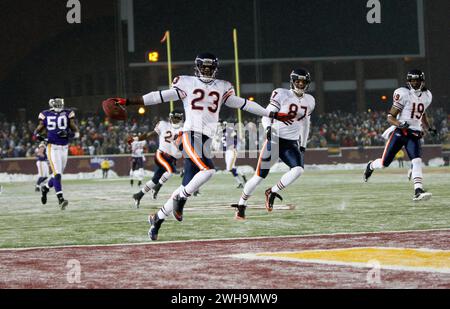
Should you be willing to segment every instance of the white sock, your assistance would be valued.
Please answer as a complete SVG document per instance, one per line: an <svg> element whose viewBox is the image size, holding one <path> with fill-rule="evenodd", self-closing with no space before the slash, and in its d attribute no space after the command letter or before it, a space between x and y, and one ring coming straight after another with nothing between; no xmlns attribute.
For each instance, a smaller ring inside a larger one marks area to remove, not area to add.
<svg viewBox="0 0 450 309"><path fill-rule="evenodd" d="M185 198L189 197L189 196L195 192L204 184L215 174L215 170L211 169L208 170L204 170L197 173L193 178L184 188L185 189L180 191L180 197Z"/></svg>
<svg viewBox="0 0 450 309"><path fill-rule="evenodd" d="M239 205L247 205L247 202L250 197L255 190L257 186L261 183L264 178L263 178L259 176L255 175L245 184L241 197L239 201Z"/></svg>
<svg viewBox="0 0 450 309"><path fill-rule="evenodd" d="M173 192L171 196L166 202L164 206L159 210L157 214L160 219L165 219L171 215L173 210L173 199L180 191L180 187Z"/></svg>
<svg viewBox="0 0 450 309"><path fill-rule="evenodd" d="M412 163L412 178L414 182L414 189L418 189L419 188L423 189L423 185L422 183L423 179L422 166L422 159L420 158L416 158L411 161Z"/></svg>
<svg viewBox="0 0 450 309"><path fill-rule="evenodd" d="M162 185L166 183L170 178L172 175L172 173L166 172L161 176L161 177L159 181L160 184Z"/></svg>
<svg viewBox="0 0 450 309"><path fill-rule="evenodd" d="M147 182L144 187L141 191L141 192L145 194L149 192L156 184L151 180Z"/></svg>
<svg viewBox="0 0 450 309"><path fill-rule="evenodd" d="M370 166L372 170L377 169L379 169L384 168L382 163L382 159L380 158L378 159L377 159L371 163L371 166Z"/></svg>
<svg viewBox="0 0 450 309"><path fill-rule="evenodd" d="M298 166L293 168L288 172L284 174L278 184L272 187L271 191L276 193L282 190L288 186L298 178L301 176L304 171L303 167Z"/></svg>

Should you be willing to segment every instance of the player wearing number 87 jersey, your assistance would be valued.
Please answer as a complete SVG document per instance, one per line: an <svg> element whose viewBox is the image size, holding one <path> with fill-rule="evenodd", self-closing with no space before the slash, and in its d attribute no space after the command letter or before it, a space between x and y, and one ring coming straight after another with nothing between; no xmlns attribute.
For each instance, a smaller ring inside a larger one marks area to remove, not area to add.
<svg viewBox="0 0 450 309"><path fill-rule="evenodd" d="M363 178L366 183L372 174L374 169L378 169L388 167L394 159L396 154L404 147L412 163L412 176L414 180L414 201L431 199L431 194L423 190L422 178L421 139L426 129L433 135L436 131L431 128L425 112L432 102L432 95L430 91L425 88L425 74L419 70L410 70L407 75L407 87L402 87L395 90L393 97L393 104L388 114L387 121L392 126L383 133L383 137L388 140L382 157L368 163Z"/></svg>
<svg viewBox="0 0 450 309"><path fill-rule="evenodd" d="M195 76L180 76L175 78L171 89L162 91L154 91L141 97L127 99L115 98L116 104L125 105L153 105L176 100L182 100L185 113L185 123L183 129L182 142L185 159L184 164L184 176L182 185L177 189L159 212L150 218L151 227L149 233L151 239L156 240L161 223L172 213L178 221L182 221L183 209L188 197L195 192L213 176L215 172L214 165L211 154L211 144L213 136L216 133L220 110L223 105L234 108L239 108L254 114L286 121L294 117L285 114L267 110L255 102L251 102L236 96L232 85L227 81L216 79L219 64L216 56L210 53L202 53L195 58Z"/></svg>
<svg viewBox="0 0 450 309"><path fill-rule="evenodd" d="M75 112L64 108L64 99L56 97L49 100L50 109L44 111L39 114L39 123L33 134L39 139L47 141L47 156L51 167L52 175L48 183L41 188L42 195L41 200L42 204L46 204L47 200L47 194L53 186L56 192L61 209L64 210L68 206L68 201L64 199L62 187L62 176L67 162L69 137L80 138L79 130L75 123ZM45 129L47 133L47 138L42 135Z"/></svg>
<svg viewBox="0 0 450 309"><path fill-rule="evenodd" d="M267 118L263 118L263 125L266 129L267 135L266 141L261 149L256 169L256 173L245 185L241 198L237 204L231 205L237 208L236 220L245 220L245 210L248 200L256 188L268 175L271 165L277 162L279 158L290 167L290 171L284 174L278 183L274 186L266 190L266 209L271 213L275 197L281 198L278 192L282 190L295 181L304 172L304 160L303 155L306 149L309 132L310 122L310 116L315 107L315 101L314 97L306 93L308 89L311 79L309 72L303 69L296 69L291 72L290 77L291 89L275 89L272 94L270 103L267 109L270 110L289 114L296 117L290 121L285 121L271 120Z"/></svg>

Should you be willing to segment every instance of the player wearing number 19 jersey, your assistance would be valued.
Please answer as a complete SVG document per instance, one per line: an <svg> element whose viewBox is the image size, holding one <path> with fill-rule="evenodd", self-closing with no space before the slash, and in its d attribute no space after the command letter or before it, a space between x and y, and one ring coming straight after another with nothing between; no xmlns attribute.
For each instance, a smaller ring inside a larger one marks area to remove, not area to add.
<svg viewBox="0 0 450 309"><path fill-rule="evenodd" d="M283 175L278 183L272 187L267 189L265 193L266 200L265 204L267 211L272 212L275 197L276 198L282 199L278 192L284 189L301 176L304 170L304 154L306 147L309 133L310 121L310 116L315 107L315 98L306 92L311 81L310 73L303 69L296 69L291 72L290 77L291 89L277 89L273 91L270 103L268 109L272 111L277 111L293 115L295 118L290 121L285 121L271 120L267 118L263 118L263 125L266 129L267 137L259 156L255 174L246 184L238 204L233 204L237 209L235 218L238 220L245 220L245 211L248 200L256 188L268 175L271 165L277 162L279 157L291 169Z"/></svg>
<svg viewBox="0 0 450 309"><path fill-rule="evenodd" d="M232 85L227 81L216 79L216 74L218 70L218 60L216 56L210 53L202 53L195 58L195 76L180 76L175 78L171 89L162 91L154 91L141 97L128 99L115 98L116 104L125 105L153 105L174 100L182 100L185 113L185 121L183 129L182 143L185 160L183 183L178 189L173 192L172 196L161 209L154 215L149 217L150 228L149 237L153 240L157 239L158 231L163 221L172 214L180 222L183 218L183 209L187 199L212 177L215 172L214 165L211 154L211 144L213 136L216 133L220 110L223 105L234 108L239 108L254 114L286 121L293 118L286 114L270 111L265 109L255 102L251 102L236 96Z"/></svg>
<svg viewBox="0 0 450 309"><path fill-rule="evenodd" d="M422 178L421 139L426 129L432 134L436 134L436 130L430 127L425 111L430 105L432 101L432 95L430 91L425 88L425 75L422 71L414 69L408 72L407 77L407 87L402 87L395 90L393 97L393 104L388 115L387 119L391 126L383 133L383 137L388 140L382 157L368 163L363 178L366 183L375 169L388 167L394 159L396 154L404 147L412 163L412 177L414 181L414 201L427 200L431 198L432 194L423 190Z"/></svg>
<svg viewBox="0 0 450 309"><path fill-rule="evenodd" d="M79 138L80 134L78 128L75 123L75 112L64 108L64 99L57 97L49 100L50 109L44 111L39 114L39 123L34 133L38 139L47 141L47 157L51 167L52 175L48 183L41 188L42 195L41 200L42 204L47 204L47 192L54 186L61 210L64 210L68 206L68 201L64 199L62 187L62 176L67 162L69 137ZM47 133L47 138L42 135L45 129Z"/></svg>

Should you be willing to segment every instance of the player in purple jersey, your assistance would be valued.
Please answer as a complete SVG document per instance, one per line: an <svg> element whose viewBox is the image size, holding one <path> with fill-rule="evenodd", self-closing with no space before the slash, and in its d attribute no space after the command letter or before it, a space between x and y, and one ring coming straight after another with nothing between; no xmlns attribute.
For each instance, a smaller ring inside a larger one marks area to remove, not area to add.
<svg viewBox="0 0 450 309"><path fill-rule="evenodd" d="M47 184L41 187L41 200L42 204L47 204L47 194L53 186L55 189L59 204L63 211L67 206L69 201L64 200L62 188L62 175L67 162L69 137L80 138L79 130L75 122L75 112L64 108L64 98L56 97L49 100L50 109L44 111L39 114L39 123L34 133L38 140L47 140L47 155L50 165L52 173L51 178ZM47 136L44 138L43 131L46 131Z"/></svg>

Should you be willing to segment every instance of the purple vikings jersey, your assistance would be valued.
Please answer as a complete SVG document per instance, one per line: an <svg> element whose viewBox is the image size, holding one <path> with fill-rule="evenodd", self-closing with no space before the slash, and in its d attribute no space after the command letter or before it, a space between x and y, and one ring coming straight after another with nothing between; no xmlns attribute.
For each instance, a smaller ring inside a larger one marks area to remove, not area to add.
<svg viewBox="0 0 450 309"><path fill-rule="evenodd" d="M48 143L58 145L67 145L69 140L69 133L70 129L69 127L70 119L73 119L75 117L75 113L71 110L63 109L60 113L52 110L46 110L39 114L39 119L43 121L46 128L47 132Z"/></svg>
<svg viewBox="0 0 450 309"><path fill-rule="evenodd" d="M47 156L45 149L43 155L36 155L36 160L39 161L45 161L49 160L47 158Z"/></svg>

